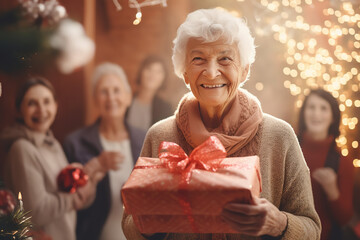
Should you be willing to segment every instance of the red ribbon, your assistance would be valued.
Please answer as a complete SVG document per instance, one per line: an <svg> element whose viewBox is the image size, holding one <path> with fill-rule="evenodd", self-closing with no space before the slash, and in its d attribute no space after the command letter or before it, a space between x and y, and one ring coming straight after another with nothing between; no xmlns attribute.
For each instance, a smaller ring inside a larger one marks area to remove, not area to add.
<svg viewBox="0 0 360 240"><path fill-rule="evenodd" d="M192 169L201 169L209 171L217 171L220 167L221 162L226 156L226 151L224 147L218 138L214 136L211 136L203 143L194 149L189 157L184 151L178 144L171 142L162 142L159 147L159 152L158 156L161 161L162 165L166 168L171 172L178 173L182 174L182 185L189 184L191 176Z"/></svg>
<svg viewBox="0 0 360 240"><path fill-rule="evenodd" d="M221 165L222 160L226 157L227 154L225 148L217 137L211 136L203 143L194 149L189 157L178 144L171 142L162 142L159 147L158 155L162 165L138 166L140 165L135 166L135 169L151 169L166 168L173 173L180 173L182 176L178 192L179 202L184 212L188 219L193 232L199 232L194 220L191 209L186 190L190 182L191 174L193 169L200 169L210 171L217 171L219 168L230 167L234 165Z"/></svg>
<svg viewBox="0 0 360 240"><path fill-rule="evenodd" d="M162 165L171 172L180 173L182 177L179 188L182 189L186 189L190 181L192 169L201 169L211 171L215 171L219 168L222 161L226 156L226 150L218 138L214 136L211 136L203 143L194 149L189 157L178 144L171 142L162 142L159 147L158 155ZM199 232L194 219L186 191L179 190L178 192L179 202L183 210L187 217L193 232Z"/></svg>

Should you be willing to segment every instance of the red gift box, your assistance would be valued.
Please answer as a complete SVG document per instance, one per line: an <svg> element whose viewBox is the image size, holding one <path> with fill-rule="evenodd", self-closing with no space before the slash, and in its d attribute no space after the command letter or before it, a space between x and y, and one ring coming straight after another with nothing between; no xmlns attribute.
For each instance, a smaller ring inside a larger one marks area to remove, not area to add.
<svg viewBox="0 0 360 240"><path fill-rule="evenodd" d="M137 162L135 167L128 180L122 188L122 196L127 214L131 214L138 229L143 233L169 232L186 233L237 233L220 217L224 204L231 202L252 203L252 196L259 196L261 189L261 183L259 167L259 158L255 156L232 158L224 158L226 154L225 149L220 149L225 153L213 152L214 136L193 151L189 158L185 160L186 166L181 163L185 161L178 161L187 154L170 151L166 156L182 155L171 164L159 154L161 159L140 157ZM175 165L183 165L181 171L171 168ZM220 140L216 139L215 144L219 144ZM209 155L216 157L209 159ZM207 166L206 162L213 162Z"/></svg>

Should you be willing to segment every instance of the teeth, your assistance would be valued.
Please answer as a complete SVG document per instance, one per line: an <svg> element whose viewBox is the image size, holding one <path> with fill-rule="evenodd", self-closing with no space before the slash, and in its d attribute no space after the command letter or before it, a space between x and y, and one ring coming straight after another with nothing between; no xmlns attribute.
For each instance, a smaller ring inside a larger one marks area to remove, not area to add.
<svg viewBox="0 0 360 240"><path fill-rule="evenodd" d="M224 86L226 84L213 85L209 85L203 84L201 85L205 88L219 88Z"/></svg>

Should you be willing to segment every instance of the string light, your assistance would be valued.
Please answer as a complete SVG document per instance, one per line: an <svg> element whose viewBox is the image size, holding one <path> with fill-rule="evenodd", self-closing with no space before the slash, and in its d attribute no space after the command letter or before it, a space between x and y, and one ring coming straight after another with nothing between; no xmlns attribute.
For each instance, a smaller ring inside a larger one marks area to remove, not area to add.
<svg viewBox="0 0 360 240"><path fill-rule="evenodd" d="M358 141L351 140L358 126L358 118L354 116L355 112L359 111L360 105L359 93L360 87L360 6L352 3L355 1L346 1L335 4L330 1L327 7L319 11L323 16L323 20L315 23L308 21L309 17L304 19L303 12L312 11L324 5L322 0L258 0L261 5L253 3L256 9L264 8L263 15L267 14L271 20L271 28L256 26L262 29L269 29L267 33L263 30L261 36L270 35L284 47L284 65L282 70L284 77L283 86L290 91L291 95L296 96L296 107L301 108L304 97L312 88L321 87L330 92L338 100L342 118L340 129L341 135L336 141L341 150L343 156L351 155L350 152L358 148ZM353 159L354 167L360 167L360 159ZM256 21L257 25L266 23Z"/></svg>
<svg viewBox="0 0 360 240"><path fill-rule="evenodd" d="M132 8L136 8L137 10L136 17L134 21L133 20L133 25L139 25L142 19L142 15L141 8L144 7L148 6L152 6L160 4L164 7L168 6L167 5L167 0L145 0L139 3L137 0L129 0L129 7ZM118 0L113 0L113 2L118 12L119 11L122 9L122 8Z"/></svg>

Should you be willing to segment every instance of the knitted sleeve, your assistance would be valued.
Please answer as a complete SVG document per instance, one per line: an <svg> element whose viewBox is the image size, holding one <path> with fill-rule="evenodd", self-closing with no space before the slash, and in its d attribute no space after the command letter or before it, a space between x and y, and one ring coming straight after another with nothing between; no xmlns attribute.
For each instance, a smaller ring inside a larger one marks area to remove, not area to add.
<svg viewBox="0 0 360 240"><path fill-rule="evenodd" d="M288 227L282 239L287 239L289 240L294 239L313 240L320 239L320 231L321 227L320 220L315 210L310 177L310 173L305 161L295 134L290 126L288 126L288 131L284 137L286 142L285 153L285 174L283 190L281 198L280 209L282 211L288 216Z"/></svg>
<svg viewBox="0 0 360 240"><path fill-rule="evenodd" d="M22 193L24 201L24 210L26 211L31 210L32 220L36 225L42 226L60 217L65 213L73 209L73 195L57 192L50 192L46 189L45 184L46 179L42 172L43 168L40 163L39 159L41 158L35 146L32 145L28 140L20 139L13 144L8 154L7 165L7 170L8 172L6 182L10 184L13 191L16 193L20 191Z"/></svg>

